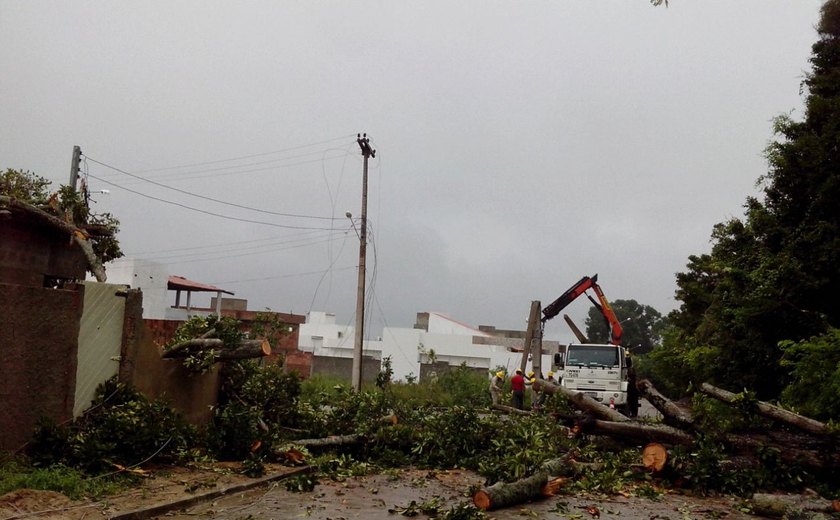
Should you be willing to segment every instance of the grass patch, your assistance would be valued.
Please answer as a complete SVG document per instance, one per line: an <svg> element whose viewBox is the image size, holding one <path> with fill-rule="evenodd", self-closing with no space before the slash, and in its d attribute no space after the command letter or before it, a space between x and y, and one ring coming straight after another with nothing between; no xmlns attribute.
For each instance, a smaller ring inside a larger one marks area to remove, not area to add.
<svg viewBox="0 0 840 520"><path fill-rule="evenodd" d="M45 468L37 468L16 462L8 462L0 465L0 495L19 489L45 490L59 492L72 499L77 500L84 498L96 498L114 494L130 487L135 483L134 479L128 476L91 477L78 470L62 465L58 465Z"/></svg>

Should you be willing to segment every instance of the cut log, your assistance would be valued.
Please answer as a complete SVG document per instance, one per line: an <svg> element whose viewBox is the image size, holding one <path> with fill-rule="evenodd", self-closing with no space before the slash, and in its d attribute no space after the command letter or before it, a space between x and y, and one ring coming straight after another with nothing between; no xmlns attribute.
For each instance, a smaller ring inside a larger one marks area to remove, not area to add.
<svg viewBox="0 0 840 520"><path fill-rule="evenodd" d="M365 439L364 435L352 434L344 435L330 436L325 438L301 439L292 441L290 443L308 448L314 448L332 446L352 445L362 443Z"/></svg>
<svg viewBox="0 0 840 520"><path fill-rule="evenodd" d="M499 482L489 487L481 489L474 494L473 499L474 506L482 510L493 510L524 502L535 497L541 496L542 490L547 484L549 479L547 473L539 472L531 476L511 483Z"/></svg>
<svg viewBox="0 0 840 520"><path fill-rule="evenodd" d="M761 401L756 401L755 406L755 411L761 415L769 418L775 421L818 435L828 435L828 427L823 423L815 420L783 409L777 406ZM703 383L700 388L701 392L712 397L727 403L733 403L737 401L737 394L721 389L707 383Z"/></svg>
<svg viewBox="0 0 840 520"><path fill-rule="evenodd" d="M541 496L545 497L549 497L554 496L559 493L561 489L567 485L570 479L567 477L557 477L552 479L551 479L542 487L540 492Z"/></svg>
<svg viewBox="0 0 840 520"><path fill-rule="evenodd" d="M792 517L792 513L799 517L806 512L833 513L840 511L840 501L834 501L823 499L817 496L796 495L763 494L754 494L752 498L753 510L758 514L774 517Z"/></svg>
<svg viewBox="0 0 840 520"><path fill-rule="evenodd" d="M642 457L642 462L646 469L653 473L658 473L663 470L667 462L668 457L666 448L661 443L649 443L643 448Z"/></svg>
<svg viewBox="0 0 840 520"><path fill-rule="evenodd" d="M680 407L660 393L649 380L645 379L638 382L637 387L641 393L663 416L666 423L667 424L681 428L694 429L695 423L693 415L688 411Z"/></svg>
<svg viewBox="0 0 840 520"><path fill-rule="evenodd" d="M593 427L589 433L615 436L621 438L632 438L644 441L678 445L691 445L695 440L693 436L681 430L665 425L654 425L636 422L631 422L619 423L608 421L596 420Z"/></svg>
<svg viewBox="0 0 840 520"><path fill-rule="evenodd" d="M200 351L208 349L217 349L215 356L217 361L240 359L247 359L267 356L271 354L271 348L269 343L266 339L258 340L243 340L238 347L231 349L226 348L222 340L215 338L197 338L176 344L166 350L162 356L165 359L178 359L183 358Z"/></svg>
<svg viewBox="0 0 840 520"><path fill-rule="evenodd" d="M582 393L570 390L566 388L541 379L538 379L533 385L534 390L550 394L559 393L563 395L577 408L603 420L618 422L631 422L629 418L601 403L593 398Z"/></svg>
<svg viewBox="0 0 840 520"><path fill-rule="evenodd" d="M542 464L539 470L532 475L511 483L499 482L491 486L478 490L473 496L473 502L476 507L483 510L493 510L524 502L533 498L544 496L543 491L550 492L553 486L561 486L567 482L569 478L561 479L556 477L569 477L577 475L588 469L597 469L602 467L598 464L581 463L571 460L562 458L549 460ZM549 485L549 481L554 483Z"/></svg>

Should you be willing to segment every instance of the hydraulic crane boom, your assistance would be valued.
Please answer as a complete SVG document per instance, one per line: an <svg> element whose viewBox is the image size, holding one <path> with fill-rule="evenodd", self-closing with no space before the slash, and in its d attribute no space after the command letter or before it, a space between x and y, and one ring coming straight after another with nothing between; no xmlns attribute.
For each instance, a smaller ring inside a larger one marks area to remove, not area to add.
<svg viewBox="0 0 840 520"><path fill-rule="evenodd" d="M555 317L567 306L579 296L586 293L587 289L592 289L595 293L597 297L597 301L587 294L588 298L604 317L609 327L611 336L610 343L620 346L623 332L621 325L599 285L597 283L597 274L591 277L585 276L549 305L544 308L542 312L543 316L541 320L543 323Z"/></svg>

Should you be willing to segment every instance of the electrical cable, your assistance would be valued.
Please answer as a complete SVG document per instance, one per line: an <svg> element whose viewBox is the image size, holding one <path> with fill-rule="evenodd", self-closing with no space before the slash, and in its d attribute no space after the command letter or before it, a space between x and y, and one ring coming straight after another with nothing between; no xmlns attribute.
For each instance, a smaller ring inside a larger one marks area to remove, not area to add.
<svg viewBox="0 0 840 520"><path fill-rule="evenodd" d="M196 179L201 179L231 175L276 170L280 168L285 168L340 158L346 154L328 157L323 153L321 158L287 163L276 164L267 167L233 171L222 171L237 168L241 168L246 165L234 165L225 167L206 170L199 170L145 177L145 178L164 179L175 181L180 181ZM276 163L279 160L266 161L253 164L257 165ZM337 151L342 149L330 148L323 152ZM317 152L313 152L305 155L306 156L313 155ZM137 183L140 181L128 181L131 183Z"/></svg>
<svg viewBox="0 0 840 520"><path fill-rule="evenodd" d="M223 246L228 246L252 243L266 241L272 241L304 235L309 235L315 233L320 233L320 231L305 231L298 233L292 233L288 235L270 237L246 240L220 243L200 246L194 246L161 250L154 250L150 251L126 253L127 256L145 255L150 254L167 253L181 251L186 251L204 249L211 249Z"/></svg>
<svg viewBox="0 0 840 520"><path fill-rule="evenodd" d="M99 161L88 156L84 156L91 161L100 165L142 181L183 194L225 205L271 215L296 218L305 218L327 220L335 220L335 217L327 217L276 212L228 202L218 199L201 195L177 188L135 175L131 173Z"/></svg>
<svg viewBox="0 0 840 520"><path fill-rule="evenodd" d="M349 139L355 137L355 133L344 136L308 144L291 147L274 151L260 153L229 158L174 166L143 170L138 173L147 173L161 171L165 171L195 166L199 166L229 162L256 157L271 155L288 151L306 148L313 146Z"/></svg>
<svg viewBox="0 0 840 520"><path fill-rule="evenodd" d="M287 249L292 249L305 245L316 244L335 239L340 238L340 233L334 233L324 232L324 236L307 237L273 243L258 244L246 247L221 247L217 249L209 251L198 251L160 255L156 255L148 253L134 254L130 256L135 258L149 260L160 260L177 258L181 258L185 259L197 256L216 255L222 253L240 253L249 251L255 253L281 251Z"/></svg>
<svg viewBox="0 0 840 520"><path fill-rule="evenodd" d="M143 193L117 184L94 175L90 173L90 177L94 178L109 185L149 199L154 200L179 207L189 210L225 219L255 224L266 225L274 227L289 229L312 230L330 230L334 228L329 228L305 226L293 226L236 217L221 214L193 207L180 203L164 199Z"/></svg>

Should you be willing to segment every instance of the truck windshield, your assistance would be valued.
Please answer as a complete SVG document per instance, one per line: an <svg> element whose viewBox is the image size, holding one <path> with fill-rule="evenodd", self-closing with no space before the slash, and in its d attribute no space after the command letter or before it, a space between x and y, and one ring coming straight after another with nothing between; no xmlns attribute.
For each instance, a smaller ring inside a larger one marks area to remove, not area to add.
<svg viewBox="0 0 840 520"><path fill-rule="evenodd" d="M612 346L586 346L577 345L568 347L566 366L571 365L585 367L619 367L619 348Z"/></svg>

